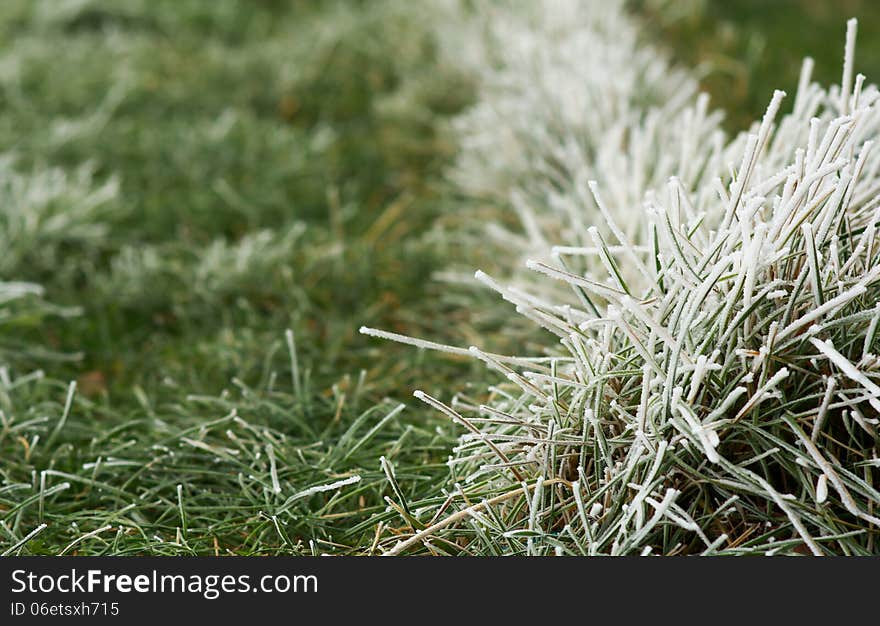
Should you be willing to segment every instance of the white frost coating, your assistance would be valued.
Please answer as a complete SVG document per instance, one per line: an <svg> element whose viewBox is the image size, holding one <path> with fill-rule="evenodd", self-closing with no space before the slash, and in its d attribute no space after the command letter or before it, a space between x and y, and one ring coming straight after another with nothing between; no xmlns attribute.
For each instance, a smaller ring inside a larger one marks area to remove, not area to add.
<svg viewBox="0 0 880 626"><path fill-rule="evenodd" d="M282 490L279 481L276 460L273 446L268 443L265 447L270 464L270 475L272 486L273 493L279 494Z"/></svg>
<svg viewBox="0 0 880 626"><path fill-rule="evenodd" d="M41 523L28 534L1 553L0 552L0 557L3 557L11 555L17 551L18 549L26 544L44 530L48 525L45 523Z"/></svg>
<svg viewBox="0 0 880 626"><path fill-rule="evenodd" d="M854 366L850 361L836 350L831 342L824 342L811 337L810 342L815 346L844 373L847 377L863 386L868 391L869 395L868 400L873 408L880 412L880 387L874 383Z"/></svg>
<svg viewBox="0 0 880 626"><path fill-rule="evenodd" d="M821 504L825 502L827 498L828 494L827 481L827 477L825 474L821 474L817 481L816 488L816 503Z"/></svg>
<svg viewBox="0 0 880 626"><path fill-rule="evenodd" d="M323 485L312 487L297 494L294 497L298 498L317 493L336 490L347 485L355 484L361 481L361 476L356 475L331 483Z"/></svg>
<svg viewBox="0 0 880 626"><path fill-rule="evenodd" d="M278 513L286 511L290 505L303 498L319 493L331 491L335 491L349 485L359 483L362 479L360 475L355 475L327 484L314 486L297 493L292 496L279 508Z"/></svg>

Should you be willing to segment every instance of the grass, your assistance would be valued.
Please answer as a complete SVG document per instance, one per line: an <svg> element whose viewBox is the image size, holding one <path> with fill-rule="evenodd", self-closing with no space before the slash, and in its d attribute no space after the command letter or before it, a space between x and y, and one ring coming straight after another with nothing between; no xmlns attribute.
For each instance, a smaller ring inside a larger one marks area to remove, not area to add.
<svg viewBox="0 0 880 626"><path fill-rule="evenodd" d="M635 0L633 5L649 15L645 23L650 31L672 51L676 60L684 66L698 68L703 88L711 94L713 106L726 112L727 124L730 131L741 131L762 114L775 88L794 92L802 59L810 55L815 61L814 79L823 85L840 81L842 59L840 41L846 19L853 17L860 19L858 70L871 80L880 74L880 6L870 0L734 0L689 0L667 3L673 10L657 10L664 3L647 0Z"/></svg>
<svg viewBox="0 0 880 626"><path fill-rule="evenodd" d="M439 60L424 21L395 2L149 1L59 3L18 0L0 6L0 142L4 167L1 280L40 284L3 306L0 393L0 554L250 554L369 553L381 525L413 524L409 503L442 504L450 480L445 462L459 431L408 397L415 386L434 394L490 378L468 360L443 358L357 335L361 323L466 346L479 331L500 349L508 342L502 320L462 312L452 300L439 306L431 274L449 267L449 251L425 235L440 216L448 221L457 207L443 176L455 152L446 123L470 101L468 80ZM782 75L793 85L802 50L818 58L820 72L839 67L839 22L823 8L804 12L799 4L774 3L773 18L757 20L753 1L702 3L691 16L659 23L656 36L670 43L683 63L705 62L712 102L732 110L731 125L757 114ZM866 60L880 14L869 2L853 2L863 28L860 59ZM761 63L761 40L786 51L779 66ZM734 91L724 88L732 71L740 82ZM810 28L790 29L791 19L804 20Z"/></svg>
<svg viewBox="0 0 880 626"><path fill-rule="evenodd" d="M88 3L69 14L24 2L4 4L5 39L2 143L15 158L11 168L20 183L9 194L33 232L26 237L10 226L3 277L41 284L44 298L7 323L12 344L42 348L8 350L10 368L4 390L0 511L5 545L13 545L42 522L49 526L26 545L28 553L57 553L86 532L113 526L70 549L78 553L266 553L310 551L309 540L364 543L344 532L381 505L385 482L377 461L383 453L400 464L424 465L439 457L450 441L421 410L402 413L385 397L412 383L415 372L431 369L438 385L469 368L402 350L380 351L354 332L365 321L431 333L442 328L441 313L423 305L428 274L440 261L418 238L442 208L435 181L453 147L443 137L441 122L466 102L468 85L442 67L435 83L422 80L419 72L434 65L431 42L412 16L388 3ZM363 478L341 498L316 495L283 504L292 495L357 474ZM57 179L55 195L35 208L29 188L44 188ZM295 337L298 377L293 381L286 329ZM403 53L393 57L383 39L392 33ZM64 411L69 380L77 384L71 407Z"/></svg>
<svg viewBox="0 0 880 626"><path fill-rule="evenodd" d="M581 21L544 19L557 4L537 3L539 17L520 13L508 23L489 21L493 34L522 30L480 92L481 112L505 112L465 136L464 156L478 155L465 174L499 204L512 193L531 194L520 213L528 254L544 260L549 241L574 244L545 263L531 261L532 279L516 274L510 287L476 276L508 302L502 305L544 328L543 350L517 349L522 358L497 358L474 347L468 352L498 374L488 396L416 394L418 398L466 428L450 460L454 485L445 501L408 503L431 526L388 533L379 544L391 553L490 554L683 554L706 553L753 554L872 554L877 547L872 478L877 404L871 375L875 331L876 257L859 260L874 232L875 161L870 155L862 177L860 168L876 130L875 86L855 85L858 112L846 119L847 105L805 78L798 89L793 113L779 114L784 92L776 92L760 126L726 146L702 139L703 120L685 116L683 137L649 135L657 114L663 129L680 127L671 105L659 113L629 105L654 86L634 75L669 76L656 55L621 54L628 44L627 29L614 24L615 6L601 19L588 14ZM601 106L585 120L541 84L559 70L572 88L564 94L577 99L577 85L594 81L593 93L612 93L601 105L619 112L604 124L625 120L626 135L597 136L581 129L604 112ZM660 170L678 148L689 156L671 182L668 171L642 188L647 172ZM851 94L854 28L848 29L844 89ZM501 246L514 266L521 237L507 235ZM858 153L859 163L850 181L845 158ZM520 41L548 54L523 56ZM491 156L512 144L509 162ZM532 157L525 166L515 158L522 151ZM489 336L476 345L494 350ZM590 193L602 210L591 211ZM568 274L572 256L580 269ZM554 293L553 281L570 289Z"/></svg>

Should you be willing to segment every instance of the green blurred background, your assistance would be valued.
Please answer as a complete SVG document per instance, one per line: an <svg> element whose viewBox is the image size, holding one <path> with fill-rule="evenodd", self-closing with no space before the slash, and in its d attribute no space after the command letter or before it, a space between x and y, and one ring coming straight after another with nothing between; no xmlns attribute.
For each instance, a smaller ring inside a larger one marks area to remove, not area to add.
<svg viewBox="0 0 880 626"><path fill-rule="evenodd" d="M697 68L702 78L703 88L711 94L714 105L727 111L728 127L732 130L741 130L761 115L775 88L784 89L793 95L803 57L810 56L815 60L814 79L824 85L840 82L846 21L853 16L859 19L859 29L856 70L866 75L868 82L875 82L880 74L880 3L873 0L668 0L635 0L633 8L647 17L644 23L655 36L673 51L676 59L685 66Z"/></svg>

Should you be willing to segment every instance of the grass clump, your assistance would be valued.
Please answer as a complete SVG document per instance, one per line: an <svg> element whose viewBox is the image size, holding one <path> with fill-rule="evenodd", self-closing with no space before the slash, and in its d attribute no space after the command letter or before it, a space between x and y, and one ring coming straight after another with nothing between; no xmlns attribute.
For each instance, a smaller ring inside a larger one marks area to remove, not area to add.
<svg viewBox="0 0 880 626"><path fill-rule="evenodd" d="M673 177L664 187L646 188L638 211L609 211L602 198L628 182L611 176L586 185L601 213L605 238L594 225L587 229L593 245L558 249L559 262L529 261L529 269L570 289L567 299L525 281L506 286L479 272L476 276L552 337L540 354L506 357L473 346L466 351L502 376L482 401L460 393L449 404L418 390L416 396L466 429L449 461L453 486L441 500L408 505L415 511L423 504L421 522L388 534L381 544L392 555L414 550L444 554L876 554L878 533L876 474L880 404L876 357L880 274L876 229L880 215L875 201L880 163L872 147L879 128L878 89L853 72L855 21L849 24L842 84L826 91L811 82L812 62L805 62L792 112L777 121L784 93L777 91L761 122L723 148L720 159L738 164L711 182L712 195L692 190ZM708 162L713 145L693 145L697 162ZM582 271L570 271L564 256L587 257ZM415 342L460 353L464 350Z"/></svg>

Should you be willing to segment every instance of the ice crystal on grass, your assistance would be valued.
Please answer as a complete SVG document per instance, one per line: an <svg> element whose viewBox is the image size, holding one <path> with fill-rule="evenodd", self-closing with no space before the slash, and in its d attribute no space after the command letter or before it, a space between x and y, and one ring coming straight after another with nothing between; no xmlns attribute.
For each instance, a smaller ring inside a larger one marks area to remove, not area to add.
<svg viewBox="0 0 880 626"><path fill-rule="evenodd" d="M614 210L602 210L602 199L631 183L620 171L606 171L591 162L588 188L601 211L579 209L590 240L567 239L557 262L534 260L527 264L538 278L507 286L478 272L479 278L552 336L549 359L502 357L472 346L469 352L504 378L482 403L457 395L450 404L419 391L415 395L466 429L449 462L456 489L443 504L428 508L430 523L384 540L389 555L421 548L433 552L548 554L876 554L880 521L876 480L880 402L880 364L877 331L880 319L879 158L872 145L880 130L880 92L853 71L855 21L849 23L842 86L824 90L811 83L807 61L791 113L777 119L786 94L776 91L762 121L720 150L711 143L693 143L688 156L704 165L719 153L738 160L730 174L684 185L681 177L644 185L644 198L631 198ZM543 134L547 127L538 122L522 134L548 150L567 138ZM539 167L528 167L528 178L553 188L557 179ZM533 284L555 280L574 294L568 300ZM570 271L564 255L590 257L584 271ZM633 131L642 122L625 116L609 121ZM665 149L683 151L681 139ZM557 192L571 198L571 187Z"/></svg>

